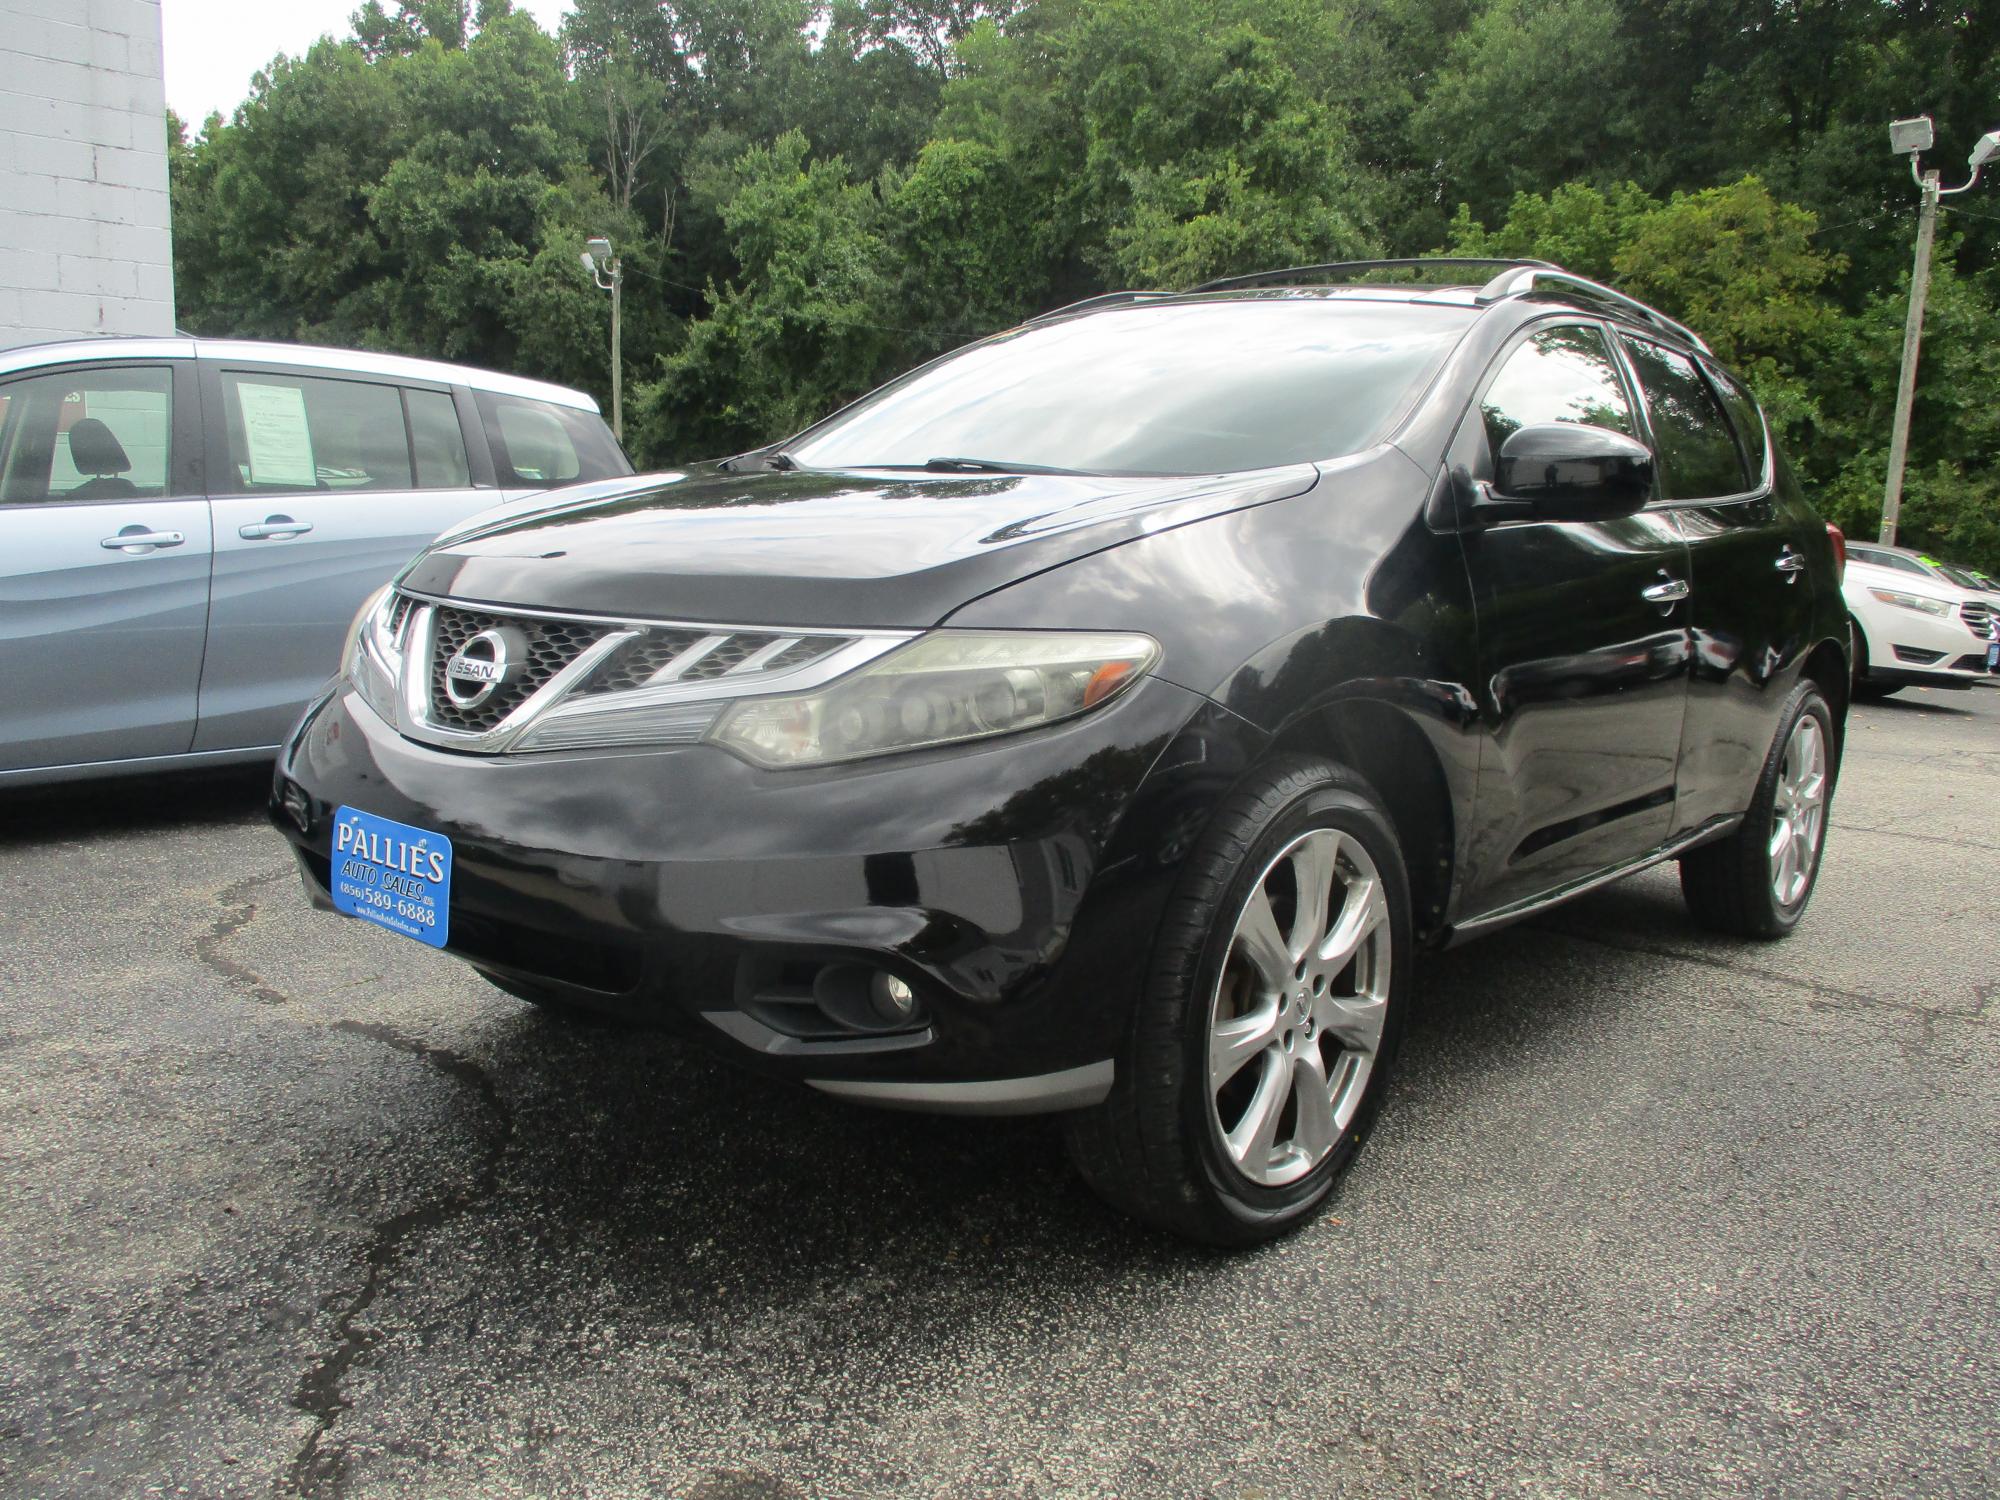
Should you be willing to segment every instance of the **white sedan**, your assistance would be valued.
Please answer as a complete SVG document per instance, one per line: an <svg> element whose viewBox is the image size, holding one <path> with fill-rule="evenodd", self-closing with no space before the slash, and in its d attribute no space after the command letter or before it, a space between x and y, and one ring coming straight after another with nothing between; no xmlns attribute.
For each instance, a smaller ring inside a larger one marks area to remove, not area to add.
<svg viewBox="0 0 2000 1500"><path fill-rule="evenodd" d="M1987 677L1997 618L1990 596L1957 587L1940 577L1875 564L1850 554L1842 590L1855 623L1854 693L1857 699L1880 698L1907 686L1964 688Z"/></svg>

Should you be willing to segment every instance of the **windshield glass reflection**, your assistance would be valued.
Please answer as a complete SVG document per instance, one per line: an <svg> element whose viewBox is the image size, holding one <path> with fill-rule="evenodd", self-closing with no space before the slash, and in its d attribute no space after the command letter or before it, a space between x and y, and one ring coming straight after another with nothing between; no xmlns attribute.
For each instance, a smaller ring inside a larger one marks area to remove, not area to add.
<svg viewBox="0 0 2000 1500"><path fill-rule="evenodd" d="M1338 458L1376 443L1469 326L1471 311L1442 305L1276 299L1134 307L1030 326L974 346L872 396L787 452L800 463L825 469L924 464L940 457L966 455L1010 463L1113 473L1213 474Z"/></svg>

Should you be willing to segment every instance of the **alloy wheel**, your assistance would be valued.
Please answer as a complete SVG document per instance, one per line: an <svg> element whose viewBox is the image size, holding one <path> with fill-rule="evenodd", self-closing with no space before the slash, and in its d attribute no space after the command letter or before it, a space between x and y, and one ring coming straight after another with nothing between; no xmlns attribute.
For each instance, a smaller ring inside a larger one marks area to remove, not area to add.
<svg viewBox="0 0 2000 1500"><path fill-rule="evenodd" d="M1210 1008L1207 1094L1211 1119L1227 1156L1239 1172L1260 1186L1279 1187L1303 1177L1327 1157L1358 1110L1380 1050L1390 989L1391 933L1388 904L1379 870L1359 840L1333 829L1314 829L1293 840L1268 863L1238 914Z"/></svg>
<svg viewBox="0 0 2000 1500"><path fill-rule="evenodd" d="M1824 837L1827 794L1826 735L1817 717L1804 713L1797 721L1786 744L1773 797L1773 827L1768 841L1773 894L1780 907L1789 908L1801 900L1810 884Z"/></svg>

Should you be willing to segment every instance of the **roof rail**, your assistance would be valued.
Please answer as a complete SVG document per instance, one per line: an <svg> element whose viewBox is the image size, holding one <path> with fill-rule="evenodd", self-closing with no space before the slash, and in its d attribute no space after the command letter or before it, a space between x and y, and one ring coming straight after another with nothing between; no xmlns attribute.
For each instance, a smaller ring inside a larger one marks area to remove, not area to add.
<svg viewBox="0 0 2000 1500"><path fill-rule="evenodd" d="M1303 277L1330 278L1333 273L1356 273L1395 269L1418 269L1460 267L1490 269L1497 267L1510 269L1533 268L1560 269L1548 262L1523 258L1465 257L1410 257L1404 258L1361 260L1316 264L1264 271L1207 281L1189 289L1195 293L1277 284Z"/></svg>
<svg viewBox="0 0 2000 1500"><path fill-rule="evenodd" d="M1605 285L1551 266L1537 264L1521 266L1498 274L1481 289L1476 299L1484 305L1509 297L1533 294L1542 284L1551 284L1558 294L1568 293L1569 300L1599 303L1628 314L1686 342L1708 355L1713 353L1705 341L1690 328L1638 300Z"/></svg>
<svg viewBox="0 0 2000 1500"><path fill-rule="evenodd" d="M1175 294L1165 291L1132 289L1115 291L1097 295L1057 307L1025 319L1024 324L1036 323L1091 307L1170 296Z"/></svg>

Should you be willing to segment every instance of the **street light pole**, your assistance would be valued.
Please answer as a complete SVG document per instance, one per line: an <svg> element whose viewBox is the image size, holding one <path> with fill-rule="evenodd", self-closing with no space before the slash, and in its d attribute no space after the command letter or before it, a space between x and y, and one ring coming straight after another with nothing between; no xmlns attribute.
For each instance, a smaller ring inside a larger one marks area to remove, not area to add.
<svg viewBox="0 0 2000 1500"><path fill-rule="evenodd" d="M1888 460L1888 469L1879 537L1881 544L1894 545L1896 538L1923 323L1925 315L1941 179L1936 169L1924 172L1919 179L1922 196L1915 256Z"/></svg>
<svg viewBox="0 0 2000 1500"><path fill-rule="evenodd" d="M580 259L596 285L611 294L611 357L612 425L615 438L622 444L622 268L607 237L590 239Z"/></svg>
<svg viewBox="0 0 2000 1500"><path fill-rule="evenodd" d="M1941 197L1965 192L1977 183L1982 165L2000 151L2000 131L1990 132L1981 138L1967 160L1972 174L1957 188L1943 189L1939 171L1919 169L1920 155L1934 144L1933 122L1926 116L1892 122L1890 129L1893 153L1910 155L1912 175L1920 188L1921 200L1917 240L1892 429L1879 540L1886 546L1896 542L1920 348L1927 298L1938 208Z"/></svg>

